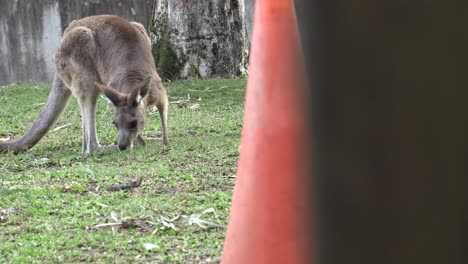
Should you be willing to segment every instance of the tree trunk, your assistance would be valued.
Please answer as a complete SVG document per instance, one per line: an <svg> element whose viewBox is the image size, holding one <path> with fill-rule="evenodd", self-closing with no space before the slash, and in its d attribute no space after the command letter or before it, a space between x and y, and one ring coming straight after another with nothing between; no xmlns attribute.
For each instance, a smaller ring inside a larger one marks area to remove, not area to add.
<svg viewBox="0 0 468 264"><path fill-rule="evenodd" d="M159 74L165 81L179 78L202 77L232 77L246 74L247 70L249 44L246 33L244 0L155 0L150 31L153 48L153 54L155 58Z"/></svg>

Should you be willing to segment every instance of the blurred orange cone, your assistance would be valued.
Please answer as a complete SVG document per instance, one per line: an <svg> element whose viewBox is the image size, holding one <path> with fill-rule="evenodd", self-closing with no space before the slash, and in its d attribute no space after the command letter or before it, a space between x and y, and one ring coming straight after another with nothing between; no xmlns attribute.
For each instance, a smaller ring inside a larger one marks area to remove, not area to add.
<svg viewBox="0 0 468 264"><path fill-rule="evenodd" d="M314 258L312 232L310 188L310 137L307 116L305 72L294 7L292 0L257 0L256 5L244 120L241 145L241 150L230 218L221 263L225 264L276 263L315 263Z"/></svg>

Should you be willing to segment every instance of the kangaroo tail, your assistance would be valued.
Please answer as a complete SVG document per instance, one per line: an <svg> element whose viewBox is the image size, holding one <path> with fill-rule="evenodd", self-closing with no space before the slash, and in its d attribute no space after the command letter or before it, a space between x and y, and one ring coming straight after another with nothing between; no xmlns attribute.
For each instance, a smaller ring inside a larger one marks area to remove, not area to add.
<svg viewBox="0 0 468 264"><path fill-rule="evenodd" d="M52 88L45 105L38 117L28 131L23 136L16 140L0 143L0 152L12 151L16 153L23 152L33 147L50 129L56 122L70 100L71 92L65 85L60 76L56 73L53 81Z"/></svg>

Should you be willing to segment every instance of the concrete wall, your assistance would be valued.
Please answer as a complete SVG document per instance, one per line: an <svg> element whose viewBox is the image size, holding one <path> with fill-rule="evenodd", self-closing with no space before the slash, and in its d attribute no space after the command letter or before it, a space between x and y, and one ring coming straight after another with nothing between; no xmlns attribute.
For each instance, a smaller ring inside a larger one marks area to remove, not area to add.
<svg viewBox="0 0 468 264"><path fill-rule="evenodd" d="M247 32L249 40L250 42L251 40L252 33L253 27L253 22L255 6L255 0L244 0L245 2L245 17Z"/></svg>
<svg viewBox="0 0 468 264"><path fill-rule="evenodd" d="M61 37L62 32L72 20L91 15L102 14L115 14L130 20L142 23L148 28L150 22L153 0L85 0L81 1L73 0L0 0L0 85L16 82L50 82L55 71L55 66L53 62L53 55Z"/></svg>

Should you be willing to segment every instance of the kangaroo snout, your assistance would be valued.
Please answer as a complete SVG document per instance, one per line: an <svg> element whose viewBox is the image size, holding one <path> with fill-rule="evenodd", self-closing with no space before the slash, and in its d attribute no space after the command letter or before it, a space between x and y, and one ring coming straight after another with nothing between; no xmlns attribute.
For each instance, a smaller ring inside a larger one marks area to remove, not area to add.
<svg viewBox="0 0 468 264"><path fill-rule="evenodd" d="M118 133L118 138L117 142L118 148L121 152L122 151L133 147L133 134L128 131L122 130L121 129Z"/></svg>
<svg viewBox="0 0 468 264"><path fill-rule="evenodd" d="M128 142L122 143L120 142L116 145L118 145L118 149L121 151L125 150L129 148L131 149L133 146L133 142Z"/></svg>
<svg viewBox="0 0 468 264"><path fill-rule="evenodd" d="M119 144L118 147L120 151L126 150L127 149L127 145L125 144Z"/></svg>

